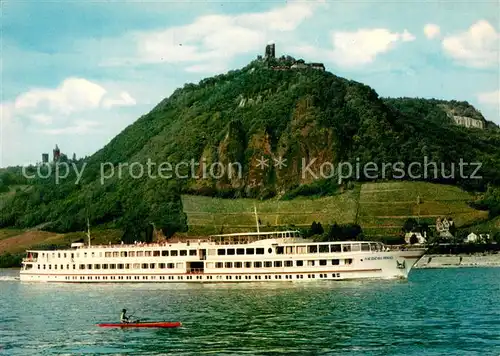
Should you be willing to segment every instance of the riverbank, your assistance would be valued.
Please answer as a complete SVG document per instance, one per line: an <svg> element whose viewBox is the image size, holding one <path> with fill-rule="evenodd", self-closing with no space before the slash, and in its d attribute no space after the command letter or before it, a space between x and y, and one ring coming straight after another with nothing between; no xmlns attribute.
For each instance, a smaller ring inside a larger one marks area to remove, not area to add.
<svg viewBox="0 0 500 356"><path fill-rule="evenodd" d="M414 267L422 269L427 268L448 268L471 267L500 267L500 253L490 254L483 253L481 254L468 254L450 255L434 254L424 255L417 263Z"/></svg>

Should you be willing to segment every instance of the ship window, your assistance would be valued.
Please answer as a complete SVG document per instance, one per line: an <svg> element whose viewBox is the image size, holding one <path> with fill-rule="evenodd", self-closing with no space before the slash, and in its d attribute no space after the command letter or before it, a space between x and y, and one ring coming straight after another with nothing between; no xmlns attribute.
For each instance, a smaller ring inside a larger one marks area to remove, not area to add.
<svg viewBox="0 0 500 356"><path fill-rule="evenodd" d="M274 261L274 267L282 267L282 261Z"/></svg>
<svg viewBox="0 0 500 356"><path fill-rule="evenodd" d="M317 253L318 249L317 251L317 245L309 245L308 248L308 253Z"/></svg>
<svg viewBox="0 0 500 356"><path fill-rule="evenodd" d="M177 250L174 250L170 251L171 256L178 256L178 251Z"/></svg>
<svg viewBox="0 0 500 356"><path fill-rule="evenodd" d="M43 265L43 269L46 269L46 265Z"/></svg>
<svg viewBox="0 0 500 356"><path fill-rule="evenodd" d="M151 251L145 251L144 256L147 257L151 257L152 254Z"/></svg>
<svg viewBox="0 0 500 356"><path fill-rule="evenodd" d="M264 263L264 267L269 268L273 267L272 266L272 261L265 261Z"/></svg>
<svg viewBox="0 0 500 356"><path fill-rule="evenodd" d="M108 264L103 264L102 267L102 269L108 269Z"/></svg>
<svg viewBox="0 0 500 356"><path fill-rule="evenodd" d="M326 266L327 264L327 260L319 260L319 265L322 266Z"/></svg>
<svg viewBox="0 0 500 356"><path fill-rule="evenodd" d="M296 266L299 267L303 266L303 261L301 260L297 260L296 262Z"/></svg>
<svg viewBox="0 0 500 356"><path fill-rule="evenodd" d="M332 265L339 265L340 263L339 259L334 259L330 262L332 262Z"/></svg>
<svg viewBox="0 0 500 356"><path fill-rule="evenodd" d="M63 254L64 258L67 258L67 254L65 253Z"/></svg>
<svg viewBox="0 0 500 356"><path fill-rule="evenodd" d="M87 269L91 270L92 269L92 265L91 264L87 264Z"/></svg>
<svg viewBox="0 0 500 356"><path fill-rule="evenodd" d="M296 249L296 253L299 254L305 254L307 250L306 246L297 246Z"/></svg>
<svg viewBox="0 0 500 356"><path fill-rule="evenodd" d="M136 256L139 257L143 257L144 254L143 251L137 251Z"/></svg>
<svg viewBox="0 0 500 356"><path fill-rule="evenodd" d="M95 252L92 252L91 255L92 258L96 257L95 256Z"/></svg>
<svg viewBox="0 0 500 356"><path fill-rule="evenodd" d="M87 252L84 252L84 258L88 257L87 256Z"/></svg>
<svg viewBox="0 0 500 356"><path fill-rule="evenodd" d="M132 266L133 269L140 269L140 266L142 266L138 263L134 263Z"/></svg>
<svg viewBox="0 0 500 356"><path fill-rule="evenodd" d="M105 252L105 257L111 257L111 252Z"/></svg>
<svg viewBox="0 0 500 356"><path fill-rule="evenodd" d="M109 268L112 269L116 269L116 264L110 264Z"/></svg>
<svg viewBox="0 0 500 356"><path fill-rule="evenodd" d="M372 251L378 251L378 247L376 243L370 243L371 252Z"/></svg>
<svg viewBox="0 0 500 356"><path fill-rule="evenodd" d="M94 269L100 269L100 264L95 264L94 267Z"/></svg>
<svg viewBox="0 0 500 356"><path fill-rule="evenodd" d="M40 269L40 265L37 265L37 269Z"/></svg>
<svg viewBox="0 0 500 356"><path fill-rule="evenodd" d="M169 251L167 250L163 250L162 252L162 256L167 257L165 256L169 256Z"/></svg>
<svg viewBox="0 0 500 356"><path fill-rule="evenodd" d="M351 245L349 244L342 244L342 248L343 252L350 252L351 250Z"/></svg>
<svg viewBox="0 0 500 356"><path fill-rule="evenodd" d="M233 248L229 248L231 249L227 249L227 255L235 255L235 249Z"/></svg>
<svg viewBox="0 0 500 356"><path fill-rule="evenodd" d="M84 264L80 264L79 267L80 270L84 270L85 269L85 265Z"/></svg>
<svg viewBox="0 0 500 356"><path fill-rule="evenodd" d="M61 254L59 252L57 255L58 258L61 258Z"/></svg>
<svg viewBox="0 0 500 356"><path fill-rule="evenodd" d="M196 256L197 255L197 251L195 250L189 250L189 255L192 256Z"/></svg>
<svg viewBox="0 0 500 356"><path fill-rule="evenodd" d="M121 251L120 254L121 257L127 257L127 251Z"/></svg>
<svg viewBox="0 0 500 356"><path fill-rule="evenodd" d="M361 250L364 251L370 251L370 245L367 243L362 243L361 246Z"/></svg>
<svg viewBox="0 0 500 356"><path fill-rule="evenodd" d="M256 248L256 254L262 254L263 256L264 252L264 248Z"/></svg>
<svg viewBox="0 0 500 356"><path fill-rule="evenodd" d="M345 264L348 265L352 264L352 261L354 260L350 259L345 259Z"/></svg>
<svg viewBox="0 0 500 356"><path fill-rule="evenodd" d="M148 269L148 264L147 263L143 263L141 267L143 268L141 269Z"/></svg>
<svg viewBox="0 0 500 356"><path fill-rule="evenodd" d="M284 254L284 247L282 246L277 246L276 249L276 254Z"/></svg>
<svg viewBox="0 0 500 356"><path fill-rule="evenodd" d="M251 268L252 267L252 263L250 262L245 262L245 268Z"/></svg>
<svg viewBox="0 0 500 356"><path fill-rule="evenodd" d="M124 269L124 265L122 264L118 264L117 267L117 269Z"/></svg>
<svg viewBox="0 0 500 356"><path fill-rule="evenodd" d="M129 251L129 257L135 257L135 251Z"/></svg>
<svg viewBox="0 0 500 356"><path fill-rule="evenodd" d="M329 245L319 245L319 252L322 253L327 253L331 252L329 250Z"/></svg>
<svg viewBox="0 0 500 356"><path fill-rule="evenodd" d="M254 255L254 248L247 248L246 250L246 254L249 255Z"/></svg>
<svg viewBox="0 0 500 356"><path fill-rule="evenodd" d="M218 255L224 255L226 254L226 250L224 249L218 249L217 252Z"/></svg>
<svg viewBox="0 0 500 356"><path fill-rule="evenodd" d="M225 262L225 268L232 268L232 262Z"/></svg>
<svg viewBox="0 0 500 356"><path fill-rule="evenodd" d="M102 252L99 252L99 257L102 257Z"/></svg>
<svg viewBox="0 0 500 356"><path fill-rule="evenodd" d="M215 267L218 268L223 268L223 263L221 262L216 262Z"/></svg>
<svg viewBox="0 0 500 356"><path fill-rule="evenodd" d="M263 262L258 261L254 262L254 267L256 268L260 268L262 267L262 263Z"/></svg>
<svg viewBox="0 0 500 356"><path fill-rule="evenodd" d="M361 250L361 248L359 243L354 243L356 244L351 244L351 248L353 252L357 252Z"/></svg>
<svg viewBox="0 0 500 356"><path fill-rule="evenodd" d="M234 267L237 268L242 268L242 262L234 262Z"/></svg>
<svg viewBox="0 0 500 356"><path fill-rule="evenodd" d="M309 260L307 264L309 266L314 266L315 265L315 261L313 260Z"/></svg>
<svg viewBox="0 0 500 356"><path fill-rule="evenodd" d="M173 269L174 267L174 263L167 263L167 268L169 269Z"/></svg>
<svg viewBox="0 0 500 356"><path fill-rule="evenodd" d="M153 256L155 257L160 256L160 251L153 251Z"/></svg>
<svg viewBox="0 0 500 356"><path fill-rule="evenodd" d="M284 264L285 267L292 267L293 265L293 261L285 261Z"/></svg>
<svg viewBox="0 0 500 356"><path fill-rule="evenodd" d="M341 245L339 244L334 244L330 245L330 252L341 252Z"/></svg>
<svg viewBox="0 0 500 356"><path fill-rule="evenodd" d="M187 250L180 250L180 256L187 256Z"/></svg>
<svg viewBox="0 0 500 356"><path fill-rule="evenodd" d="M292 246L287 246L286 249L286 254L292 254L294 253L293 249L295 248Z"/></svg>
<svg viewBox="0 0 500 356"><path fill-rule="evenodd" d="M181 262L177 262L176 264L176 268L179 269L183 268L183 263Z"/></svg>
<svg viewBox="0 0 500 356"><path fill-rule="evenodd" d="M244 255L245 253L245 252L244 248L240 248L236 249L236 254L239 255Z"/></svg>
<svg viewBox="0 0 500 356"><path fill-rule="evenodd" d="M149 269L155 269L155 263L150 263L149 267L151 268Z"/></svg>
<svg viewBox="0 0 500 356"><path fill-rule="evenodd" d="M57 270L57 265L55 263L54 268L55 269Z"/></svg>
<svg viewBox="0 0 500 356"><path fill-rule="evenodd" d="M125 264L125 269L130 269L130 266L132 265L128 264Z"/></svg>

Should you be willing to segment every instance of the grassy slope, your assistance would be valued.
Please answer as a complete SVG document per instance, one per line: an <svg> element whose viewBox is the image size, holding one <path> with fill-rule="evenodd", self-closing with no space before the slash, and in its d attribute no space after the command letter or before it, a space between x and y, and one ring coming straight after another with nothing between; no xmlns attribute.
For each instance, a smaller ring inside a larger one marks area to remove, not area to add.
<svg viewBox="0 0 500 356"><path fill-rule="evenodd" d="M293 224L297 226L309 226L314 220L325 224L358 222L369 236L380 236L395 235L399 233L404 222L409 217L416 217L420 214L421 219L433 224L438 216L452 216L459 226L486 219L487 212L472 209L466 204L474 197L454 186L446 186L422 182L391 182L389 183L365 183L352 190L337 196L313 199L300 198L289 201L270 200L264 201L245 199L229 200L197 196L183 196L184 210L188 216L189 234L194 235L212 233L254 230L255 220L253 213L253 205L257 206L259 217L263 225L272 226ZM421 203L417 204L418 195Z"/></svg>
<svg viewBox="0 0 500 356"><path fill-rule="evenodd" d="M454 186L441 185L422 182L392 182L388 183L371 183L363 184L360 196L360 207L358 215L358 222L370 236L398 234L404 222L409 217L418 218L433 225L437 217L449 216L454 218L458 226L460 226L487 219L487 212L475 210L468 206L467 202L473 199L472 195ZM420 196L420 204L416 203Z"/></svg>

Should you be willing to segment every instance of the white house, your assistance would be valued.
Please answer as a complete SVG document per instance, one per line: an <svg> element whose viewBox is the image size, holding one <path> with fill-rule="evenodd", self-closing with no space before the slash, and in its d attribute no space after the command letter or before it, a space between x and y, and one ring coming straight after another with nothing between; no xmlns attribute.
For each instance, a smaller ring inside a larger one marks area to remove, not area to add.
<svg viewBox="0 0 500 356"><path fill-rule="evenodd" d="M469 243L473 243L478 241L479 237L479 236L474 233L471 233L466 237L465 242Z"/></svg>
<svg viewBox="0 0 500 356"><path fill-rule="evenodd" d="M490 235L488 234L480 234L478 235L472 232L466 237L465 242L469 243L484 242L484 243L489 242L490 238Z"/></svg>

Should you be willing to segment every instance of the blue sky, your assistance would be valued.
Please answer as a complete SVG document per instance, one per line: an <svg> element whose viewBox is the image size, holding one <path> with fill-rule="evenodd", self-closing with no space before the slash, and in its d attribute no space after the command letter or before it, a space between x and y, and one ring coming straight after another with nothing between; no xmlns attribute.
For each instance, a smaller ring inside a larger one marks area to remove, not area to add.
<svg viewBox="0 0 500 356"><path fill-rule="evenodd" d="M298 2L269 1L237 2L102 2L80 1L53 2L8 0L0 3L2 9L0 166L33 163L40 160L42 152L51 152L56 142L64 153L82 156L92 154L162 99L187 82L196 82L205 77L241 67L263 52L266 43L275 41L278 55L287 54L310 61L323 61L329 72L370 85L382 96L405 96L465 100L477 107L487 119L500 124L499 93L500 80L499 59L500 8L497 2L456 1L415 2L375 1L353 2L306 1Z"/></svg>

